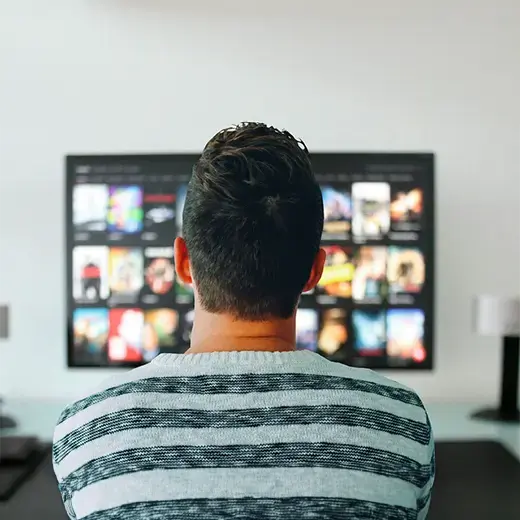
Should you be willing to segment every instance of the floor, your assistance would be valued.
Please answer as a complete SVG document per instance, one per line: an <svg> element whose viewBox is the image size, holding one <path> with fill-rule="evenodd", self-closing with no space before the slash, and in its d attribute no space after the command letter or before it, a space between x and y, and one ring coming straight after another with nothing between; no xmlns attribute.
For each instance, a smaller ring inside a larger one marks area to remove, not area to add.
<svg viewBox="0 0 520 520"><path fill-rule="evenodd" d="M430 509L429 520L486 520L496 518L500 520L518 520L520 516L520 463L503 445L495 441L447 441L436 444L436 477Z"/></svg>

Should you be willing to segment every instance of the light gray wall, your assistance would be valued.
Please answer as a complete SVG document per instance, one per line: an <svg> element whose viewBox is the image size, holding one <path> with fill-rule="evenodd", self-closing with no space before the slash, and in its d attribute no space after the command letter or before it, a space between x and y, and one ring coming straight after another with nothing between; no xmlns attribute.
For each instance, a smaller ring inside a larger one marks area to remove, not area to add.
<svg viewBox="0 0 520 520"><path fill-rule="evenodd" d="M498 381L499 342L475 337L471 331L471 296L481 292L509 294L520 291L520 4L519 0L357 1L213 1L15 0L2 2L0 28L0 299L12 304L12 339L0 344L0 394L73 398L109 374L105 371L67 371L65 357L64 278L64 154L78 152L198 151L217 128L243 120L260 120L285 127L304 138L313 150L434 150L437 155L437 283L436 372L429 374L394 374L399 379L419 390L427 400L495 400Z"/></svg>

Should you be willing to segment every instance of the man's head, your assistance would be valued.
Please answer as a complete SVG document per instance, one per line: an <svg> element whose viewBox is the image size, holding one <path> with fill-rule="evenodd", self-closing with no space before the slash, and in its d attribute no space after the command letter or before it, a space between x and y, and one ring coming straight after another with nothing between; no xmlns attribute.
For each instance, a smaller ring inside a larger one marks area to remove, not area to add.
<svg viewBox="0 0 520 520"><path fill-rule="evenodd" d="M320 246L323 224L323 205L321 191L312 171L307 148L289 133L258 123L245 123L238 126L222 130L209 141L194 168L188 187L183 214L183 239L176 240L175 259L178 276L184 283L193 283L198 303L206 312L231 315L236 319L248 321L262 321L272 319L288 319L293 315L302 292L312 289L321 276L325 255Z"/></svg>

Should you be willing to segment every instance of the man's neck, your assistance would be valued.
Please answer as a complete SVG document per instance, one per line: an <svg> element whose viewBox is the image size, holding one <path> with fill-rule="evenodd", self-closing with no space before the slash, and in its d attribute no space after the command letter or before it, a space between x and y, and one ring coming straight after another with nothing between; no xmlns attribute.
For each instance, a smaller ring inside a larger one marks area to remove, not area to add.
<svg viewBox="0 0 520 520"><path fill-rule="evenodd" d="M286 320L275 319L264 321L240 321L229 315L210 314L200 309L196 309L190 349L186 353L186 354L232 351L270 351L274 352L295 350L295 320L294 316Z"/></svg>

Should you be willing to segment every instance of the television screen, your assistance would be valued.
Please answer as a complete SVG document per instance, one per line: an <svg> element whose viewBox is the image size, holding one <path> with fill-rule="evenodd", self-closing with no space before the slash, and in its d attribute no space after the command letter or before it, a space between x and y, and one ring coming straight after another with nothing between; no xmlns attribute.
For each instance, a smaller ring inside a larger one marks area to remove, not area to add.
<svg viewBox="0 0 520 520"><path fill-rule="evenodd" d="M431 369L433 365L434 225L434 160L432 154L322 154L312 154L313 167L322 190L324 206L324 225L322 245L328 255L323 275L316 289L302 295L296 317L296 348L314 351L331 360L367 368ZM182 353L188 348L193 324L193 290L176 279L173 255L173 239L182 232L182 215L187 185L196 155L126 155L122 156L68 156L67 161L67 276L68 365L80 367L135 367L147 362L160 353Z"/></svg>

